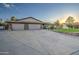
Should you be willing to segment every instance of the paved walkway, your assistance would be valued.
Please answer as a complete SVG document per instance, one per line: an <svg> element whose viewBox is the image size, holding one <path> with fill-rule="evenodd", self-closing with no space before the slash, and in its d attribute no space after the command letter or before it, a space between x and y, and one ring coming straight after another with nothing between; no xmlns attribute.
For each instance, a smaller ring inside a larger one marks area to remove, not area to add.
<svg viewBox="0 0 79 59"><path fill-rule="evenodd" d="M16 54L23 55L60 55L75 54L79 54L79 37L77 36L73 36L64 34L58 33L52 31L44 30L29 30L25 31L9 31L11 32L5 31L0 31L0 54L3 55L1 54L8 55L6 54L14 55L18 55Z"/></svg>

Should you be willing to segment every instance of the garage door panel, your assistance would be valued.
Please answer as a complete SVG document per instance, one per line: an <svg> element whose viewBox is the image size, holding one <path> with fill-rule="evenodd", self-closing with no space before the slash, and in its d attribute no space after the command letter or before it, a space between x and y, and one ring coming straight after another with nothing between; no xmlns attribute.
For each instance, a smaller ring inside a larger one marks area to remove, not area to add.
<svg viewBox="0 0 79 59"><path fill-rule="evenodd" d="M41 25L39 24L29 24L29 29L32 30L36 30L34 29L38 30L36 29L41 29Z"/></svg>
<svg viewBox="0 0 79 59"><path fill-rule="evenodd" d="M12 26L13 30L24 30L24 24L12 24Z"/></svg>

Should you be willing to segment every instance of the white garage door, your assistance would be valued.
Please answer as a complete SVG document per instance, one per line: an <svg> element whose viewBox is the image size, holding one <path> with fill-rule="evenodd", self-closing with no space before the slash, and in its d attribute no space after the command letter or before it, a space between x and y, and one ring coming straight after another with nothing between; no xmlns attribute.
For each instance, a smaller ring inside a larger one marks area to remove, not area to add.
<svg viewBox="0 0 79 59"><path fill-rule="evenodd" d="M13 30L24 30L24 24L12 24L12 26Z"/></svg>
<svg viewBox="0 0 79 59"><path fill-rule="evenodd" d="M41 29L41 25L39 24L29 24L29 29L32 30L36 30Z"/></svg>

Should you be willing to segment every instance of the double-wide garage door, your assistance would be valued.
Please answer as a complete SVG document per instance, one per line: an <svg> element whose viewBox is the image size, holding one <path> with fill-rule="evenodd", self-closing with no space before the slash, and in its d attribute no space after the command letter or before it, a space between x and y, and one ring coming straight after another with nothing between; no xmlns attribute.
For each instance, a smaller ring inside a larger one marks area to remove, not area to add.
<svg viewBox="0 0 79 59"><path fill-rule="evenodd" d="M41 29L41 25L39 24L28 24L28 26L25 27L27 28L28 27L29 30L36 30ZM12 24L13 31L14 30L24 30L24 26L25 28L24 24Z"/></svg>

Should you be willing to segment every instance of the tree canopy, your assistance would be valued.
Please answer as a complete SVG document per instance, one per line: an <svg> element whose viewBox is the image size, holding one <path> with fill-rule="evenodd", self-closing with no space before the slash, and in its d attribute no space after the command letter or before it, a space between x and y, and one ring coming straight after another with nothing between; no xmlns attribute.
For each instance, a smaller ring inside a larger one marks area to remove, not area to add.
<svg viewBox="0 0 79 59"><path fill-rule="evenodd" d="M11 19L11 21L16 21L16 17L14 16L12 16Z"/></svg>
<svg viewBox="0 0 79 59"><path fill-rule="evenodd" d="M67 26L72 28L73 26L73 24L75 20L73 17L69 16L66 20L65 22Z"/></svg>
<svg viewBox="0 0 79 59"><path fill-rule="evenodd" d="M73 17L69 16L66 21L66 24L73 24L75 20Z"/></svg>
<svg viewBox="0 0 79 59"><path fill-rule="evenodd" d="M58 20L54 22L54 24L55 28L59 28L60 26L60 21Z"/></svg>

